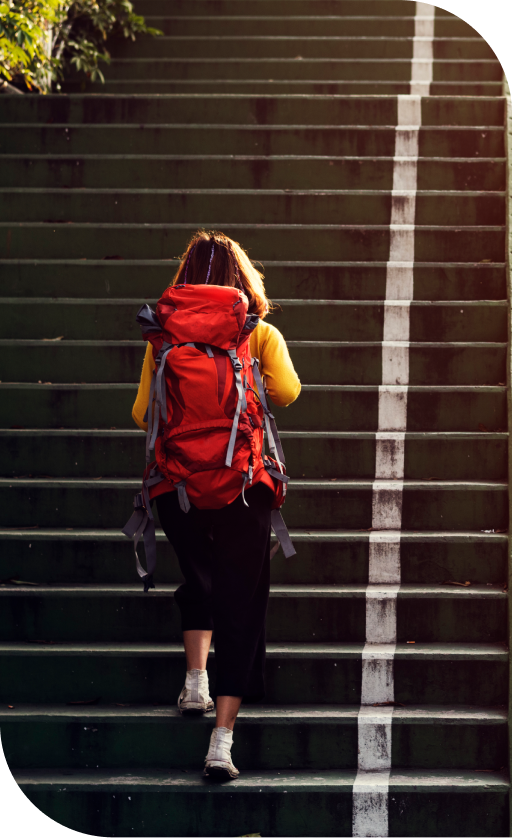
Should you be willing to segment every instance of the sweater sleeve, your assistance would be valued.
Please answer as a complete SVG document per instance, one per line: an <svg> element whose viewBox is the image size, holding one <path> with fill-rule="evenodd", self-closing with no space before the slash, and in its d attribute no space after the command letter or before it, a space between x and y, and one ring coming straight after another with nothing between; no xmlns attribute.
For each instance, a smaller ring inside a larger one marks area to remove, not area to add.
<svg viewBox="0 0 512 838"><path fill-rule="evenodd" d="M153 356L151 343L148 343L144 359L139 386L135 402L132 411L132 417L141 430L147 431L148 423L143 420L149 403L149 396L153 371L155 365Z"/></svg>
<svg viewBox="0 0 512 838"><path fill-rule="evenodd" d="M296 400L301 390L301 385L291 359L283 336L275 327L261 320L257 327L251 335L250 346L252 356L259 358L261 371L265 378L266 386L272 402L278 406L286 406ZM147 431L147 423L144 418L148 406L152 375L155 367L151 344L148 343L144 359L138 391L132 411L132 417L141 430Z"/></svg>
<svg viewBox="0 0 512 838"><path fill-rule="evenodd" d="M278 406L287 406L296 400L301 390L301 385L289 354L287 346L283 336L274 326L261 320L251 336L250 348L252 356L258 358L260 362L260 369L265 378L266 388L273 403Z"/></svg>

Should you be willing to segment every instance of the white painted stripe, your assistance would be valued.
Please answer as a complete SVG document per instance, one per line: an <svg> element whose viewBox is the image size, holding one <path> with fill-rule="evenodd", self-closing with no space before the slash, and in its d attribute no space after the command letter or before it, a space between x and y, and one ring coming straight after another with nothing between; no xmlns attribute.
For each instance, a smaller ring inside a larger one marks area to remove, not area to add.
<svg viewBox="0 0 512 838"><path fill-rule="evenodd" d="M361 705L370 705L394 701L394 686L393 667L396 645L392 643L366 643L362 653L362 676Z"/></svg>
<svg viewBox="0 0 512 838"><path fill-rule="evenodd" d="M353 835L380 838L388 836L388 805L392 734L392 705L394 698L394 659L397 635L397 596L401 579L400 544L405 466L405 439L409 374L410 305L413 298L416 196L421 118L421 96L429 95L433 72L433 44L435 7L425 3L416 3L410 95L398 97L391 205L389 261L387 265L382 347L382 383L379 389L378 419L375 472L372 495L372 530L369 540L369 583L366 593L366 642L362 655L361 706L358 717L358 771L353 790Z"/></svg>
<svg viewBox="0 0 512 838"><path fill-rule="evenodd" d="M381 838L388 835L388 794L390 771L375 773L358 772L353 789L353 814L352 835L357 836L365 836L369 838Z"/></svg>
<svg viewBox="0 0 512 838"><path fill-rule="evenodd" d="M359 770L366 772L384 770L389 769L391 762L391 728L393 707L378 707L366 706L361 708L358 717L358 754Z"/></svg>
<svg viewBox="0 0 512 838"><path fill-rule="evenodd" d="M359 771L353 786L353 803L352 832L353 836L369 838L385 838L388 834L388 794L390 770L377 772L367 772Z"/></svg>
<svg viewBox="0 0 512 838"><path fill-rule="evenodd" d="M368 587L366 594L366 638L367 644L395 644L397 637L397 625L396 604L399 585L377 585L373 584Z"/></svg>
<svg viewBox="0 0 512 838"><path fill-rule="evenodd" d="M410 93L414 95L426 96L430 95L430 86L433 79L433 49L435 6L421 2L416 2L415 31L413 42L413 52Z"/></svg>
<svg viewBox="0 0 512 838"><path fill-rule="evenodd" d="M400 530L394 531L380 531L370 533L369 544L369 581L370 585L388 584L387 585L400 584L401 573L400 562Z"/></svg>
<svg viewBox="0 0 512 838"><path fill-rule="evenodd" d="M381 480L394 480L403 479L404 475L405 435L403 432L385 432L379 431L376 435L376 469L375 478Z"/></svg>
<svg viewBox="0 0 512 838"><path fill-rule="evenodd" d="M406 431L407 419L407 409L408 387L400 385L379 385L378 418L378 427L383 431L402 430Z"/></svg>
<svg viewBox="0 0 512 838"><path fill-rule="evenodd" d="M373 482L372 491L372 529L381 530L401 530L403 487L403 480L390 481L378 480Z"/></svg>

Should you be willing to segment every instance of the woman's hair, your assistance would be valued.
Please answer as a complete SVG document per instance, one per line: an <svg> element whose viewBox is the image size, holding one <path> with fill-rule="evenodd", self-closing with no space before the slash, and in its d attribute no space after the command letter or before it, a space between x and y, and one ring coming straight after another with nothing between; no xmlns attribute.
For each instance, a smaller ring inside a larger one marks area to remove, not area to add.
<svg viewBox="0 0 512 838"><path fill-rule="evenodd" d="M239 287L249 299L248 313L256 314L261 318L265 317L272 305L266 296L263 281L263 276L252 264L247 254L239 244L220 232L199 230L194 234L181 258L181 263L171 285L184 284L208 284Z"/></svg>

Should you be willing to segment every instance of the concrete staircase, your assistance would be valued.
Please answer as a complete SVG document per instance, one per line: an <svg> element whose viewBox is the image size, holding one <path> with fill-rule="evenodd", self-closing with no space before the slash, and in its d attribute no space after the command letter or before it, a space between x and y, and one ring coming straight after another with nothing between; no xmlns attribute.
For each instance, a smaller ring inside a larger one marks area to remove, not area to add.
<svg viewBox="0 0 512 838"><path fill-rule="evenodd" d="M1 189L0 492L0 723L5 756L25 795L50 817L82 833L109 836L235 836L252 832L275 836L508 836L507 470L505 204L506 169L501 68L487 44L464 22L427 4L392 0L138 0L137 9L166 36L115 46L104 89L73 79L66 95L3 97L0 110ZM274 558L268 626L268 703L243 708L235 733L234 759L243 774L235 784L210 787L200 777L212 720L184 720L173 707L184 677L178 614L171 595L180 578L176 560L161 534L157 590L145 597L136 581L130 544L120 534L142 471L144 439L130 420L144 349L133 317L141 302L158 299L191 232L200 225L224 230L265 264L268 292L282 307L271 319L283 331L304 386L298 403L277 412L293 479L285 511L298 551L297 559Z"/></svg>

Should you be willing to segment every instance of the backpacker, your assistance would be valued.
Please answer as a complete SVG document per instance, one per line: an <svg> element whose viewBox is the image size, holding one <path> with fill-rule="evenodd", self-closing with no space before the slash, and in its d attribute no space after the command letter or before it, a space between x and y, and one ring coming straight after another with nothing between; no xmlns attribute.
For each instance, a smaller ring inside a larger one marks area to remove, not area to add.
<svg viewBox="0 0 512 838"><path fill-rule="evenodd" d="M142 306L136 317L144 339L152 344L155 363L147 413L146 462L141 491L134 498L134 512L123 530L124 534L134 539L137 570L146 591L154 587L153 576L156 563L155 524L151 508L152 499L171 486L177 490L181 509L188 513L191 502L199 508L222 508L242 493L245 504L245 488L261 480L263 471L273 479L262 478L275 489L271 523L278 540L271 555L281 546L286 557L296 554L279 510L283 504L289 479L285 471L285 461L274 418L268 407L257 359L251 358L249 343L251 333L260 321L257 315L247 315L248 298L236 287L182 284L168 288L158 302L155 313L147 304ZM147 573L141 565L137 553L137 543L144 533ZM271 456L263 452L264 428ZM153 448L156 460L150 463Z"/></svg>

